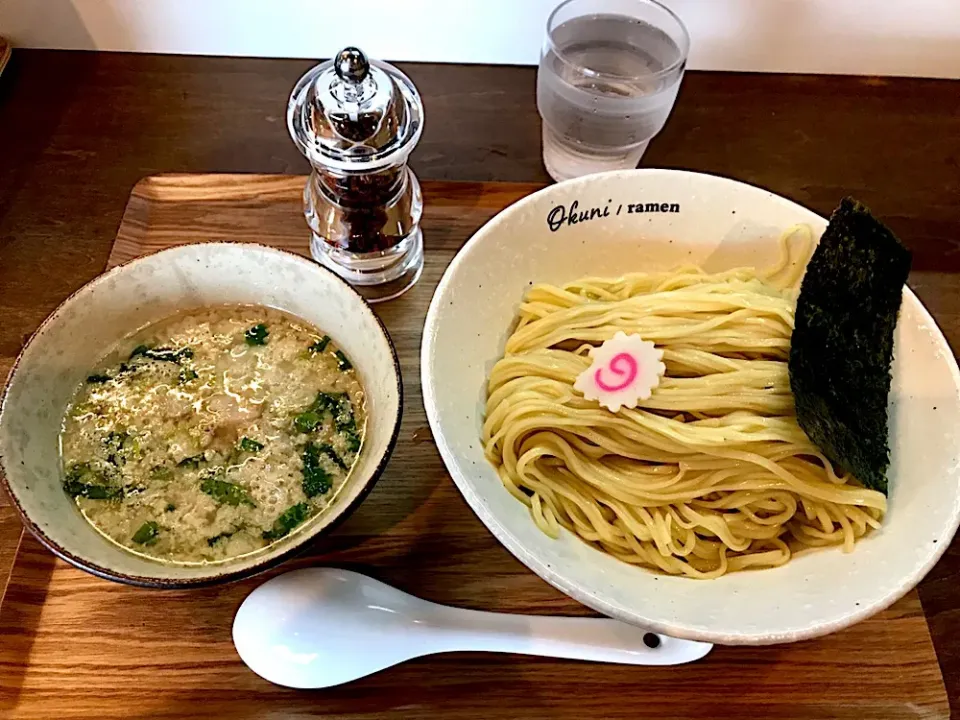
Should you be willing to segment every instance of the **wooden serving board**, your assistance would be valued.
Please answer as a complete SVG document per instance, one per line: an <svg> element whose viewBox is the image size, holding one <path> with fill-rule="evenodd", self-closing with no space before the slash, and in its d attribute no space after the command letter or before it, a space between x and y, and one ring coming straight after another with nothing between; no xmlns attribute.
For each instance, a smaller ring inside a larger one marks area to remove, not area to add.
<svg viewBox="0 0 960 720"><path fill-rule="evenodd" d="M0 620L0 715L11 719L88 718L385 718L516 719L647 718L689 720L696 718L947 718L949 711L942 678L918 596L913 592L888 610L852 628L818 640L764 648L718 648L697 664L663 669L592 664L504 655L454 654L417 660L344 687L320 691L293 691L266 683L243 666L230 641L233 615L244 597L270 574L227 586L191 591L157 591L131 588L97 579L54 558L27 535L15 560ZM468 236L496 212L535 189L532 185L424 182L426 266L420 283L402 298L376 307L399 349L407 399L399 442L386 473L361 507L339 530L272 574L298 566L324 564L354 567L430 600L479 609L537 614L588 615L593 613L543 582L502 548L465 504L443 467L423 413L419 378L419 343L426 307L444 268ZM307 254L307 234L299 204L304 178L283 176L171 175L148 178L135 187L110 258L110 266L172 245L205 240L256 241Z"/></svg>

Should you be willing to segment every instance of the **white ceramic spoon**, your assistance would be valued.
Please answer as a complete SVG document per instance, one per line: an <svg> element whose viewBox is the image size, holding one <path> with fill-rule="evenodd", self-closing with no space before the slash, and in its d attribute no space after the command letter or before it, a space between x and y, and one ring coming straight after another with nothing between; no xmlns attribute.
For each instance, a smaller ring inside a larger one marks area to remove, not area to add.
<svg viewBox="0 0 960 720"><path fill-rule="evenodd" d="M238 611L233 626L233 639L240 657L253 671L273 683L296 688L322 688L347 683L419 656L452 651L501 652L637 665L671 665L691 662L706 655L713 645L661 636L611 619L573 618L503 614L452 608L422 600L359 573L334 568L308 568L289 572L265 582L245 599Z"/></svg>

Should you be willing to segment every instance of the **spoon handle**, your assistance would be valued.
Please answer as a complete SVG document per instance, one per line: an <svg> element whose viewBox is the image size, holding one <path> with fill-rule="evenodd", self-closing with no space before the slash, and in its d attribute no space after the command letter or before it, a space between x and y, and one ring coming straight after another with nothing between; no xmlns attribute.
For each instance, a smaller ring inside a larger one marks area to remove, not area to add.
<svg viewBox="0 0 960 720"><path fill-rule="evenodd" d="M450 646L444 649L513 653L549 657L637 665L673 665L687 663L703 657L713 648L712 644L669 637L611 619L533 616L438 608L436 630L441 641Z"/></svg>

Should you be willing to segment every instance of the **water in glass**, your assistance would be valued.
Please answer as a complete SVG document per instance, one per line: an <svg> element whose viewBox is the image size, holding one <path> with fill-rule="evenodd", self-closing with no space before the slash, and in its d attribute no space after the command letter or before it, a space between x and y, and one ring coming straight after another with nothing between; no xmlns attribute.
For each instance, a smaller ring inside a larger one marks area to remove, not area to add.
<svg viewBox="0 0 960 720"><path fill-rule="evenodd" d="M541 60L537 85L538 108L543 121L544 162L551 175L558 180L598 171L636 166L650 139L662 129L676 98L685 65L685 52L667 32L641 19L624 15L599 13L570 18L552 29Z"/></svg>

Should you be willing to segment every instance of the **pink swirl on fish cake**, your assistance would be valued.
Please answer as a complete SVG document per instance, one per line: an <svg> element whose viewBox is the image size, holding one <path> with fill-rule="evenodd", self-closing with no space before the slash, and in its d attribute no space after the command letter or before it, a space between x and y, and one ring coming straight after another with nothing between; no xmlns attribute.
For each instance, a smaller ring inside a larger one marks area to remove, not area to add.
<svg viewBox="0 0 960 720"><path fill-rule="evenodd" d="M599 368L595 371L594 380L597 386L605 392L617 392L630 386L635 380L638 374L639 368L637 360L630 354L626 352L620 352L612 358L607 368ZM604 370L609 370L613 375L622 377L620 383L608 384L602 377Z"/></svg>

